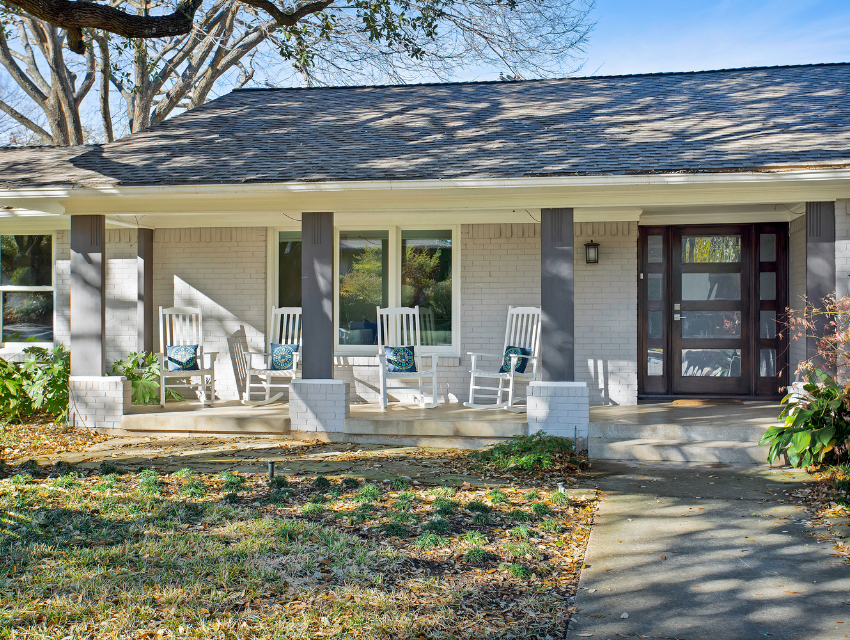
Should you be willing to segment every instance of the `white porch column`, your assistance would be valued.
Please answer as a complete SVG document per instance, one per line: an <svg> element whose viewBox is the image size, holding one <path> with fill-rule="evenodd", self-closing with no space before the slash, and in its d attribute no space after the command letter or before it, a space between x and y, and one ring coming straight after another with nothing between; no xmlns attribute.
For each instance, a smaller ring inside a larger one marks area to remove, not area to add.
<svg viewBox="0 0 850 640"><path fill-rule="evenodd" d="M527 413L529 433L542 432L576 439L576 448L586 448L589 413L589 397L586 382L575 382L574 253L575 238L573 208L541 209L541 313L542 317L541 336L542 381L529 383Z"/></svg>

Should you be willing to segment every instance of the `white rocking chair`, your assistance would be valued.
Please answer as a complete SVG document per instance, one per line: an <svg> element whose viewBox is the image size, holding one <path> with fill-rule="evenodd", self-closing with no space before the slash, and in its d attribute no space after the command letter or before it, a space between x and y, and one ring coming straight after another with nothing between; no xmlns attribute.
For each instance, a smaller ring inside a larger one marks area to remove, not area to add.
<svg viewBox="0 0 850 640"><path fill-rule="evenodd" d="M202 405L208 405L215 401L215 385L214 362L218 352L203 352L203 330L201 309L194 307L175 307L167 308L159 307L160 329L159 335L160 351L157 355L160 368L160 404L164 409L166 398L166 389L174 387L195 389L199 392ZM168 370L168 359L167 347L197 345L196 356L197 369L175 370ZM192 382L192 378L197 378L198 382Z"/></svg>
<svg viewBox="0 0 850 640"><path fill-rule="evenodd" d="M406 391L416 391L415 400L421 408L434 408L440 405L436 397L437 381L437 370L438 356L433 354L425 354L421 352L422 344L421 340L419 306L412 308L403 307L397 308L377 309L380 388L380 406L386 410L388 403L387 392L388 380L416 379L421 384L417 387L398 387ZM415 371L401 372L389 372L385 347L397 348L404 347L413 347ZM422 366L422 357L431 357L431 367L425 371ZM431 402L427 403L425 399L426 394L431 396ZM426 393L429 389L431 394Z"/></svg>
<svg viewBox="0 0 850 640"><path fill-rule="evenodd" d="M527 408L515 406L515 381L531 381L536 379L539 356L541 313L538 307L509 307L504 345L501 355L470 352L466 355L471 356L471 375L469 401L462 404L467 407L481 409L503 408L518 413L525 413ZM487 357L501 361L505 370L483 370L478 368L478 357ZM511 354L509 367L506 367L506 352L509 346L528 351L529 355L525 356L518 353ZM495 394L477 394L489 399L495 399L494 403L481 404L476 401L476 391L494 391ZM498 379L498 386L478 386L478 378ZM521 359L526 360L523 373L516 370ZM506 393L507 399L502 398Z"/></svg>
<svg viewBox="0 0 850 640"><path fill-rule="evenodd" d="M269 335L265 352L253 352L246 349L245 354L248 366L246 371L245 388L242 403L250 406L263 405L274 402L283 396L283 391L279 392L272 396L271 391L273 380L278 379L283 379L283 383L278 383L277 386L288 385L297 375L298 362L301 356L302 318L302 307L286 307L272 309L272 330ZM272 369L272 344L289 345L298 345L298 350L292 353L292 368L284 369ZM252 393L264 393L264 399L260 401L251 400ZM254 366L254 359L257 355L263 358L263 364L260 368ZM259 378L259 382L253 382L254 377Z"/></svg>

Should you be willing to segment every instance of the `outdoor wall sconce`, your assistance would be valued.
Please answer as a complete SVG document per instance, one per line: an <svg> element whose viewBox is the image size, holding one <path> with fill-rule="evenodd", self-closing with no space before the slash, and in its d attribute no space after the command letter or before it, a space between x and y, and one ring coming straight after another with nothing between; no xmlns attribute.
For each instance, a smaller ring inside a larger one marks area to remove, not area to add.
<svg viewBox="0 0 850 640"><path fill-rule="evenodd" d="M597 264L599 260L599 244L592 241L585 243L586 261L587 264Z"/></svg>

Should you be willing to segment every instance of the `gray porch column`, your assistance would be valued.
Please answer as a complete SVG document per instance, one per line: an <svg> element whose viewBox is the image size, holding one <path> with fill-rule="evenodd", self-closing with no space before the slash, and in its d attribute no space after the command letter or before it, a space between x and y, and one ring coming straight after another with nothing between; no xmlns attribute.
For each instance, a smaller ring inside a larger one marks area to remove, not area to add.
<svg viewBox="0 0 850 640"><path fill-rule="evenodd" d="M334 252L333 223L334 216L332 212L304 212L302 219L302 379L333 379L333 353L334 349L333 322L333 262Z"/></svg>
<svg viewBox="0 0 850 640"><path fill-rule="evenodd" d="M105 244L105 217L101 215L76 215L71 217L71 248L70 261L71 283L70 306L71 348L71 376L103 376L105 372L105 286L106 267Z"/></svg>
<svg viewBox="0 0 850 640"><path fill-rule="evenodd" d="M153 333L154 321L153 298L153 240L154 230L141 228L138 231L137 245L138 249L137 258L138 293L137 300L137 330L138 334L137 351L144 353L153 353Z"/></svg>
<svg viewBox="0 0 850 640"><path fill-rule="evenodd" d="M574 237L573 208L541 209L541 305L542 321L541 334L542 380L556 382L573 381L575 377L574 352Z"/></svg>
<svg viewBox="0 0 850 640"><path fill-rule="evenodd" d="M836 291L836 259L835 246L836 234L834 202L807 202L806 207L806 296L809 302L817 305L822 299ZM811 336L806 343L806 358L814 358L817 353L817 339ZM825 330L828 320L824 315L815 321L815 333L819 335Z"/></svg>

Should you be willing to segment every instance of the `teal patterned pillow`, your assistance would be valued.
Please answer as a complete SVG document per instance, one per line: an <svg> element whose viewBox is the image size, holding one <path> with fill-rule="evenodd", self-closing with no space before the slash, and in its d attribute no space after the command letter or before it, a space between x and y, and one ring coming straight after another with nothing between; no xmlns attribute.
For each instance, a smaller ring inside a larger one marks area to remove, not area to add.
<svg viewBox="0 0 850 640"><path fill-rule="evenodd" d="M387 371L390 373L409 373L417 371L415 360L414 347L384 347L384 351L387 359Z"/></svg>
<svg viewBox="0 0 850 640"><path fill-rule="evenodd" d="M271 370L289 371L294 369L295 360L294 355L298 350L299 345L295 344L270 344L271 362Z"/></svg>
<svg viewBox="0 0 850 640"><path fill-rule="evenodd" d="M197 359L197 355L198 345L180 345L176 346L166 346L167 367L169 371L190 371L199 370Z"/></svg>
<svg viewBox="0 0 850 640"><path fill-rule="evenodd" d="M503 363L498 373L506 373L510 371L511 361L511 355L530 356L531 352L530 348L508 346L505 351ZM528 361L528 358L524 357L520 357L517 361L515 372L520 373L524 373L526 369Z"/></svg>

